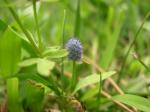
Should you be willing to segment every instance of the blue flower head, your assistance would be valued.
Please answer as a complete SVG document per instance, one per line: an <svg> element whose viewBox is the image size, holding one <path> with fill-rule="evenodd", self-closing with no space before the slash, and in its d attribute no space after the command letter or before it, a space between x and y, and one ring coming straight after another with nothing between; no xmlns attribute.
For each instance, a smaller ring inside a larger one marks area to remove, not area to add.
<svg viewBox="0 0 150 112"><path fill-rule="evenodd" d="M82 57L82 46L79 40L75 38L71 38L67 43L66 45L66 49L67 49L69 53L68 54L68 59L71 60L76 61L80 61Z"/></svg>

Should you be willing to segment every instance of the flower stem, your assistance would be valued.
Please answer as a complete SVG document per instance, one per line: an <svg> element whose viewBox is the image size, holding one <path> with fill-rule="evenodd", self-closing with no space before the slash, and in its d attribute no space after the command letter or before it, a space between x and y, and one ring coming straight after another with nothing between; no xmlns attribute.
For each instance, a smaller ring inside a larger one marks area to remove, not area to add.
<svg viewBox="0 0 150 112"><path fill-rule="evenodd" d="M77 79L76 70L76 61L73 61L72 65L73 64L72 74L71 87L72 90L75 88Z"/></svg>

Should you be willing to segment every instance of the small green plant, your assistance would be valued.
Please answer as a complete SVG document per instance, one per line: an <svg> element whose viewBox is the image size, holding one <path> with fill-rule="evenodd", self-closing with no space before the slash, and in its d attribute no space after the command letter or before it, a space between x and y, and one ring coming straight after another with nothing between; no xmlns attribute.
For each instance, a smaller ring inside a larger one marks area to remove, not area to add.
<svg viewBox="0 0 150 112"><path fill-rule="evenodd" d="M149 77L148 75L150 70L148 60L150 59L148 55L149 45L149 39L144 37L149 35L149 23L148 19L150 13L145 11L150 9L146 2L141 3L140 1L120 1L116 0L112 1L89 0L85 1L79 0L70 1L64 0L12 0L2 0L2 4L0 4L0 86L0 112L72 112L122 112L120 111L135 112L141 111L150 112L149 89ZM134 54L134 59L130 54L133 48L139 55ZM136 12L141 11L138 16ZM145 18L140 20L141 17ZM147 13L146 16L143 15Z"/></svg>

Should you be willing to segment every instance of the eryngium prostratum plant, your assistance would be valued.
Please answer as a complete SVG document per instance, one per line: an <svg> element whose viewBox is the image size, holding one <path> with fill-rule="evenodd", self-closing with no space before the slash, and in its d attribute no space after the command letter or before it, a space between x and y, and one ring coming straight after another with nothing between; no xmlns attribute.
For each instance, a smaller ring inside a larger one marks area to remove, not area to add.
<svg viewBox="0 0 150 112"><path fill-rule="evenodd" d="M71 38L67 43L66 45L66 49L67 49L69 53L68 54L68 59L74 61L80 61L82 57L82 46L79 40L75 38Z"/></svg>

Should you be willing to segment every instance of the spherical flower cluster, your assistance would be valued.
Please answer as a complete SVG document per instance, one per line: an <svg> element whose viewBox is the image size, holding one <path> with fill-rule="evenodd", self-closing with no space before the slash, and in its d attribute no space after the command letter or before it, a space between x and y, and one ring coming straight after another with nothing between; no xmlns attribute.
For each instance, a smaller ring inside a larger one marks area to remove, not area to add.
<svg viewBox="0 0 150 112"><path fill-rule="evenodd" d="M82 46L79 40L75 38L73 38L69 40L66 45L66 49L67 49L69 53L68 54L68 59L71 60L76 61L80 61L82 57Z"/></svg>

